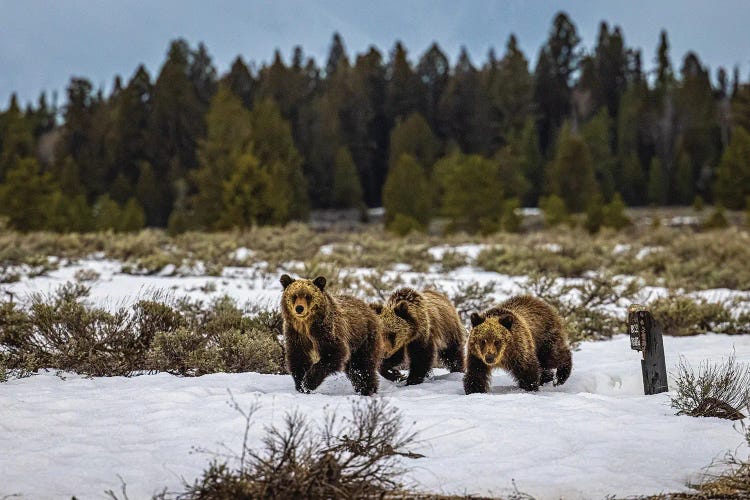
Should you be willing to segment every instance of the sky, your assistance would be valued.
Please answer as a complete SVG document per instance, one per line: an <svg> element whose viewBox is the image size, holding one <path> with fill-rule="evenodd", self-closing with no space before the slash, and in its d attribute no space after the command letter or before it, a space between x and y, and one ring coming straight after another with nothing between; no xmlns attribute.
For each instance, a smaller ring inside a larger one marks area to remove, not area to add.
<svg viewBox="0 0 750 500"><path fill-rule="evenodd" d="M436 40L453 62L464 45L477 65L484 61L491 46L501 55L509 34L516 33L522 50L532 62L548 34L554 14L560 10L566 11L577 26L585 50L594 46L600 20L622 27L627 46L642 48L645 69L651 69L660 31L666 29L670 38L672 63L677 70L686 51L694 50L715 76L716 68L739 66L744 81L750 76L750 0L645 0L613 1L574 0L557 3L549 0L463 1L388 0L370 1L316 0L214 0L210 2L187 0L0 0L0 108L5 108L11 93L16 92L22 102L35 101L41 91L58 92L62 103L66 85L72 76L88 77L96 87L109 91L116 73L128 79L142 62L154 78L163 62L169 41L181 36L194 46L204 41L220 73L225 72L237 54L258 65L271 60L276 48L288 59L294 45L301 45L307 54L324 65L333 32L341 33L349 55L362 52L373 44L385 55L399 39L405 44L413 62Z"/></svg>

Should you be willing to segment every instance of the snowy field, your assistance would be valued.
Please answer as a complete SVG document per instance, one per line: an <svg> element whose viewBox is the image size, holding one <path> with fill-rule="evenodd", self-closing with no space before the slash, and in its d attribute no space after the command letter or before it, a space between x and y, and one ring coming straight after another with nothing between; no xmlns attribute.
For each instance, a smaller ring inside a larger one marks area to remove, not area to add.
<svg viewBox="0 0 750 500"><path fill-rule="evenodd" d="M741 436L729 421L712 418L677 417L669 404L669 395L643 396L638 352L631 351L627 337L620 336L608 341L584 343L574 354L574 371L566 385L530 394L518 390L506 374L496 371L491 394L464 396L460 376L438 370L425 384L409 388L382 380L379 396L400 409L411 430L418 432L418 441L412 449L426 457L403 462L409 469L405 482L421 490L450 494L507 495L516 488L539 498L598 498L685 490L687 481L699 479L703 468L729 451L746 456ZM296 409L321 422L325 413L337 410L347 415L354 395L350 383L341 375L329 378L313 395L297 395L290 376L254 374L217 374L185 379L165 374L89 379L66 373L62 379L52 372L0 384L0 497L19 494L20 498L103 498L105 489L119 490L121 476L131 499L145 498L165 488L179 492L183 480L192 482L205 468L214 455L190 452L196 447L219 453L240 450L245 420L228 405L230 391L243 408L258 403L248 444L259 443L265 425L280 424L285 413ZM165 290L174 296L207 299L228 294L242 303L251 302L275 307L280 297L279 273L261 268L227 268L221 277L193 276L135 276L122 274L118 262L93 259L62 267L48 275L1 286L21 299L30 292L50 292L83 269L99 273L88 300L107 307L125 306L145 294ZM720 360L735 351L738 362L750 362L750 336L707 335L687 338L665 338L668 369L673 371L681 355L694 366L704 359ZM407 282L430 282L450 293L462 284L494 282L498 301L521 290L522 280L467 267L443 274L437 268L427 273L413 273L397 266L392 270ZM731 291L714 289L700 294L715 299L733 295ZM666 293L660 288L645 288L643 299ZM460 248L472 259L477 248Z"/></svg>
<svg viewBox="0 0 750 500"><path fill-rule="evenodd" d="M491 394L463 396L461 375L440 372L419 387L400 387L381 379L380 396L396 406L420 437L413 449L426 457L407 461L409 481L420 489L443 493L501 495L511 492L513 479L520 490L541 498L602 498L608 494L622 496L684 490L687 481L700 478L701 469L730 450L748 453L738 446L742 440L730 421L673 415L668 395L643 396L638 354L630 350L628 338L622 336L610 341L586 343L574 355L574 371L568 383L556 388L546 387L536 394L521 392L502 371L495 374ZM244 420L228 403L228 389L243 408L258 403L249 443L258 443L265 425L279 424L285 412L296 409L321 422L325 412L338 410L347 415L354 392L344 375L330 378L312 395L297 395L290 376L249 374L213 374L197 378L181 378L164 374L125 378L120 377L87 379L73 375L62 378L46 374L0 384L0 443L0 495L20 494L22 498L102 498L106 489L119 489L119 475L125 482L131 499L145 498L165 487L179 491L182 479L193 481L213 456L190 451L197 447L221 453L241 449ZM739 361L750 362L750 336L709 335L700 337L665 339L668 366L674 368L680 354L693 364L707 358L718 359L735 349Z"/></svg>

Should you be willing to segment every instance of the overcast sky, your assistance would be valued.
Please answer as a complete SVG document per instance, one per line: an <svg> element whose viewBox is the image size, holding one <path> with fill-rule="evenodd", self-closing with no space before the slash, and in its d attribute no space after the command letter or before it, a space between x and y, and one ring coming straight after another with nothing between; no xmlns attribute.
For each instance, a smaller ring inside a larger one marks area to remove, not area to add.
<svg viewBox="0 0 750 500"><path fill-rule="evenodd" d="M294 45L301 45L307 54L324 64L333 31L341 32L349 55L363 51L372 44L386 54L397 40L403 41L413 62L435 40L454 61L462 45L467 47L475 63L483 61L489 48L495 46L499 55L510 33L515 33L527 57L533 61L548 32L555 12L565 10L575 22L586 48L592 48L601 19L622 27L627 45L643 48L645 69L651 68L660 29L668 29L673 64L677 70L684 53L693 49L711 69L739 65L743 80L750 75L750 0L631 0L622 2L585 0L554 2L548 0L462 1L381 0L377 1L291 0L221 0L203 1L181 0L0 0L0 108L5 108L11 92L17 92L22 101L35 100L41 90L58 91L61 97L71 75L84 76L109 92L115 73L129 79L137 65L143 62L154 77L164 59L169 40L183 36L193 45L205 42L221 74L238 54L258 64L269 60L278 47L287 59Z"/></svg>

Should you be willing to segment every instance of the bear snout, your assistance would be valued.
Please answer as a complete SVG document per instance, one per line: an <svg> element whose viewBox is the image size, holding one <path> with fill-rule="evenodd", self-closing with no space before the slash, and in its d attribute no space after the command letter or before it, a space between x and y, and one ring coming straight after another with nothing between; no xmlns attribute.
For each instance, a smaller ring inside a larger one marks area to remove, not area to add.
<svg viewBox="0 0 750 500"><path fill-rule="evenodd" d="M486 362L489 364L491 364L495 362L495 356L493 355L487 355L485 358Z"/></svg>
<svg viewBox="0 0 750 500"><path fill-rule="evenodd" d="M305 309L304 306L300 305L298 305L295 307L295 311L297 314L301 314L303 313Z"/></svg>

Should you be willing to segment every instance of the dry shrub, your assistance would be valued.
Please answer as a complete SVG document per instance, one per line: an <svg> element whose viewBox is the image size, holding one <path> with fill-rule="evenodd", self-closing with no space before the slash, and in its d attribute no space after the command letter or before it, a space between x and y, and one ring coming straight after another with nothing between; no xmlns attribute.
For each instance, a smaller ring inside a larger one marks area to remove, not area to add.
<svg viewBox="0 0 750 500"><path fill-rule="evenodd" d="M745 418L740 409L750 405L750 365L737 364L734 354L722 362L715 362L705 361L700 364L697 374L693 369L683 358L678 365L675 380L675 393L671 400L671 406L676 409L678 415L688 415L698 417L716 417L734 420Z"/></svg>
<svg viewBox="0 0 750 500"><path fill-rule="evenodd" d="M238 468L214 461L197 481L174 497L181 500L245 498L394 498L403 487L401 480L404 470L401 464L404 458L418 458L422 456L406 450L415 441L415 434L404 431L401 414L381 399L368 399L353 402L350 417L340 417L334 413L330 414L322 425L314 426L306 416L298 412L287 414L281 426L273 426L267 429L260 448L251 448L247 442L247 430L251 425L256 406L245 412L234 402L235 408L242 413L246 421L244 445Z"/></svg>
<svg viewBox="0 0 750 500"><path fill-rule="evenodd" d="M469 316L473 312L480 312L489 308L494 304L493 296L496 284L495 282L489 282L482 285L476 282L473 282L459 288L456 293L450 296L450 298L456 308L464 323L468 323Z"/></svg>
<svg viewBox="0 0 750 500"><path fill-rule="evenodd" d="M737 316L733 315L728 304L717 302L710 302L702 298L696 299L671 292L668 296L657 299L650 304L650 309L654 317L661 326L665 335L681 336L702 334L707 332L726 333L750 333L750 318L742 314Z"/></svg>
<svg viewBox="0 0 750 500"><path fill-rule="evenodd" d="M149 300L141 301L131 307L111 312L86 304L89 289L78 282L61 286L52 296L34 295L26 308L10 302L0 302L0 351L3 355L2 366L4 379L10 374L20 376L42 369L51 368L95 376L131 375L138 372L156 370L183 375L198 375L215 372L257 371L263 373L279 373L283 371L283 352L281 344L281 319L278 312L244 313L230 298L220 298L208 304L186 301L171 303Z"/></svg>
<svg viewBox="0 0 750 500"><path fill-rule="evenodd" d="M634 280L621 280L610 274L604 273L575 284L560 284L554 277L538 274L530 275L524 288L526 293L541 298L556 308L561 315L566 325L571 343L575 344L584 340L596 340L611 337L616 334L623 333L625 329L622 318L610 312L609 306L616 305L624 306L633 302L639 289L639 284Z"/></svg>

